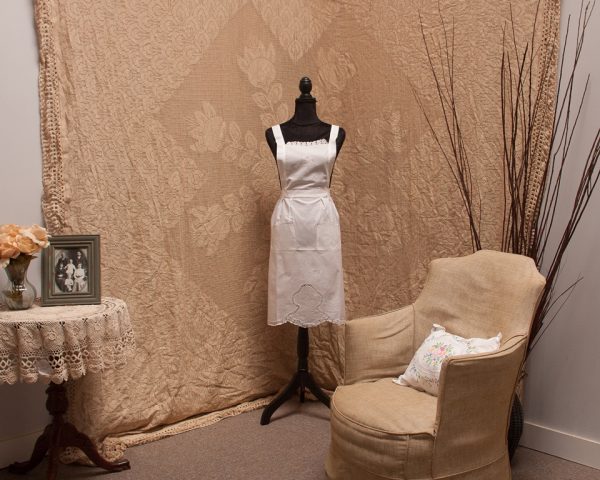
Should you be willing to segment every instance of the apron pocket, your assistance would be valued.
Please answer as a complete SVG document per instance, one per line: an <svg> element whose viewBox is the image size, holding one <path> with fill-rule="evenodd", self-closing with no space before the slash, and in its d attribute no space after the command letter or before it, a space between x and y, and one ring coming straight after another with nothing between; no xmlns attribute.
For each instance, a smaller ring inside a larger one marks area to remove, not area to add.
<svg viewBox="0 0 600 480"><path fill-rule="evenodd" d="M277 223L272 225L272 229L271 248L276 251L295 250L297 246L296 244L294 222L284 222L282 223Z"/></svg>
<svg viewBox="0 0 600 480"><path fill-rule="evenodd" d="M326 223L321 223L317 224L317 250L340 250L340 228L339 224L332 222L328 222Z"/></svg>

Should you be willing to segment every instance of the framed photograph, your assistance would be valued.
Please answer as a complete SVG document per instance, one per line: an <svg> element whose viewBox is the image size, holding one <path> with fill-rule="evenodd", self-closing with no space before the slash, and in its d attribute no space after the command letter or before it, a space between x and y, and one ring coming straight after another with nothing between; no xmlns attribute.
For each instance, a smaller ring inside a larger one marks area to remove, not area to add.
<svg viewBox="0 0 600 480"><path fill-rule="evenodd" d="M71 305L99 304L101 300L100 285L100 235L57 235L50 237L48 247L42 251L42 306Z"/></svg>

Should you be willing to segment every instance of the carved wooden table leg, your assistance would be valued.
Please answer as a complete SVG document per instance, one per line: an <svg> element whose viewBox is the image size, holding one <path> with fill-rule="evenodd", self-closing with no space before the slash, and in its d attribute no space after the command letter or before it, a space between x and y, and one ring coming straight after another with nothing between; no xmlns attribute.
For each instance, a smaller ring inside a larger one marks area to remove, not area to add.
<svg viewBox="0 0 600 480"><path fill-rule="evenodd" d="M56 480L60 453L65 447L76 447L82 450L94 464L109 471L114 472L130 469L129 461L124 459L116 462L109 462L100 455L92 441L84 434L80 432L71 424L64 421L63 416L67 412L68 404L64 383L59 384L51 383L46 391L47 395L46 408L52 416L52 421L37 440L32 455L28 461L14 463L9 466L9 471L13 473L22 474L26 473L38 465L43 460L44 456L48 451L48 463L47 480Z"/></svg>

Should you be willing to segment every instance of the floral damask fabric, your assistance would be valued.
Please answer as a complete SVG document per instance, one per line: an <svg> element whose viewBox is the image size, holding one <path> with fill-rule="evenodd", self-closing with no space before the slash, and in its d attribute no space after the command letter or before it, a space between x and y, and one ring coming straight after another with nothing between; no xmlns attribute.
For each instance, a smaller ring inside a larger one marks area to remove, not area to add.
<svg viewBox="0 0 600 480"><path fill-rule="evenodd" d="M439 124L438 106L419 27L419 11L427 32L439 41L442 27L439 13L454 22L456 87L477 178L486 218L501 218L503 205L498 84L503 26L510 16L509 1L351 2L304 0L130 0L124 1L36 0L41 59L40 82L44 156L44 213L51 233L99 233L102 237L102 292L124 299L130 308L138 348L136 358L121 371L83 377L71 390L72 419L98 440L151 429L261 398L284 386L295 367L295 328L266 326L270 216L279 194L276 164L264 138L264 130L291 117L301 76L312 78L320 118L344 127L348 135L334 170L331 193L340 214L347 318L351 318L411 303L419 291L431 258L468 253L471 249L468 227L454 180L427 127L411 88L416 85L424 105ZM324 325L311 329L311 369L321 386L332 388L340 381L344 356L343 327ZM557 24L558 0L544 0L538 22L539 49L549 49ZM518 38L530 38L537 2L528 0L512 4ZM485 245L492 249L500 243L500 223L482 227Z"/></svg>

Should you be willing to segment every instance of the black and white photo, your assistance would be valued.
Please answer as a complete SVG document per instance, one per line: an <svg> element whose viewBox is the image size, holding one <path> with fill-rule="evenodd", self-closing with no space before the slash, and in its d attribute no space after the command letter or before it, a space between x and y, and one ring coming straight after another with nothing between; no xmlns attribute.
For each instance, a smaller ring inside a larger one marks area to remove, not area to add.
<svg viewBox="0 0 600 480"><path fill-rule="evenodd" d="M100 303L100 264L99 235L62 235L51 237L48 251L44 253L42 289L42 305L89 304Z"/></svg>

